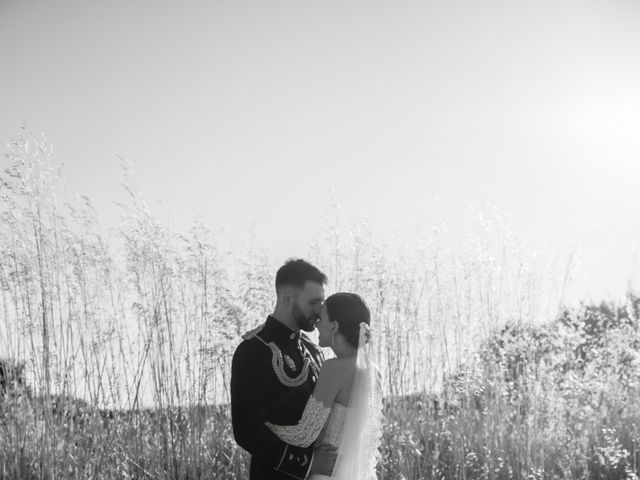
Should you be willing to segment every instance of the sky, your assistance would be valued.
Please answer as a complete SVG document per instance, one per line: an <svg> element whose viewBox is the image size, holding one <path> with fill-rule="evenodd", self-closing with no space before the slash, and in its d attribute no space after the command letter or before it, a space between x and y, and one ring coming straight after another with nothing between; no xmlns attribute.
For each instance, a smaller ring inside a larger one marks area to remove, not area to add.
<svg viewBox="0 0 640 480"><path fill-rule="evenodd" d="M9 143L23 124L34 133L44 132L64 164L68 188L90 197L104 218L117 218L115 202L123 199L121 157L132 164L136 184L155 213L177 228L184 228L199 214L207 226L243 233L254 224L257 242L277 261L306 252L311 236L316 235L329 197L340 203L344 216L365 218L381 232L408 232L442 217L454 229L462 229L469 206L493 205L508 216L514 227L562 256L576 250L581 261L570 297L600 299L623 294L635 269L634 247L640 238L640 204L637 191L640 169L640 3L630 0L446 1L186 1L178 2L1 0L0 9L0 143Z"/></svg>

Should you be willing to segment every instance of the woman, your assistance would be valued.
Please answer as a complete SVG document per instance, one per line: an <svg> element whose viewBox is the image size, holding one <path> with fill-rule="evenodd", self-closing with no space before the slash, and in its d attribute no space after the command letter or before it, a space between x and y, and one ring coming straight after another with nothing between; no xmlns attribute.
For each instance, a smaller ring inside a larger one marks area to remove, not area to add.
<svg viewBox="0 0 640 480"><path fill-rule="evenodd" d="M320 314L320 319L316 327L319 332L319 346L331 347L337 357L325 361L314 390L297 425L284 426L265 423L280 438L290 444L305 447L315 442L313 463L309 480L370 480L376 478L375 471L376 459L381 438L382 401L379 371L370 358L371 345L370 312L362 298L354 293L337 293L326 298Z"/></svg>

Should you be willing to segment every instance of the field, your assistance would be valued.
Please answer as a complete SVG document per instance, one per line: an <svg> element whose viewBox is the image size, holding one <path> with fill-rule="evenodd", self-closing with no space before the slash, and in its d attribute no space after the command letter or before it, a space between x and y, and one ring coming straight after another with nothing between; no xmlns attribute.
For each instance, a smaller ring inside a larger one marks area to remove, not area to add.
<svg viewBox="0 0 640 480"><path fill-rule="evenodd" d="M102 225L88 198L69 198L51 147L44 139L23 134L7 147L6 168L0 177L0 433L0 478L108 478L247 479L247 455L233 443L228 411L230 358L241 334L261 322L274 304L273 276L277 268L252 240L236 251L224 250L219 234L196 222L188 232L172 232L153 216L126 176L127 203L121 206L122 221L114 230ZM338 208L329 207L322 232L306 257L328 273L330 291L358 291L371 306L377 359L383 373L385 392L385 430L378 478L385 479L637 478L640 434L640 300L630 291L626 302L564 308L564 297L572 276L572 259L561 263L550 259L493 213L473 216L465 236L455 239L443 224L434 225L415 238L383 243L365 221L341 219Z"/></svg>

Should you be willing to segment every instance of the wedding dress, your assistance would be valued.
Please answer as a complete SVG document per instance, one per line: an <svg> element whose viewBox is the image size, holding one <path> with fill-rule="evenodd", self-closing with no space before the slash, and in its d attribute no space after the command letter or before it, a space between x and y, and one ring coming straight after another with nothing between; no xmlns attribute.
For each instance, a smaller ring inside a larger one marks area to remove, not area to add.
<svg viewBox="0 0 640 480"><path fill-rule="evenodd" d="M334 468L343 436L344 426L349 408L334 401L331 411L314 445L314 453L315 463L312 467L312 474L307 480L320 480L331 479L330 475Z"/></svg>
<svg viewBox="0 0 640 480"><path fill-rule="evenodd" d="M333 464L332 453L335 460L334 468L329 467L327 472L317 473L325 469L326 465L320 465L318 471L312 463L312 474L308 480L377 480L375 469L378 457L382 433L382 394L380 372L371 359L371 335L368 325L361 322L359 344L356 360L356 368L348 407L334 402L330 408L311 396L297 425L274 425L267 422L267 426L284 441L293 445L305 447L314 443L314 462L327 463Z"/></svg>

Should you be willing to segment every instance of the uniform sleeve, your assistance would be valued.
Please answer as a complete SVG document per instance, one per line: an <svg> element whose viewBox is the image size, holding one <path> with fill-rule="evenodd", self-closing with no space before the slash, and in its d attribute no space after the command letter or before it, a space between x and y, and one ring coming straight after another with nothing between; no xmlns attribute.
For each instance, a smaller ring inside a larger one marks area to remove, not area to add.
<svg viewBox="0 0 640 480"><path fill-rule="evenodd" d="M322 367L312 395L308 400L300 420L296 425L275 425L270 423L266 424L279 438L293 445L304 447L311 445L318 437L330 414L332 406L343 382L343 377L340 373L341 366L334 360L328 360Z"/></svg>
<svg viewBox="0 0 640 480"><path fill-rule="evenodd" d="M308 447L317 439L330 413L330 408L324 406L322 402L317 400L311 395L306 405L300 420L296 425L275 425L267 422L267 427L277 435L281 439L292 445L303 447Z"/></svg>
<svg viewBox="0 0 640 480"><path fill-rule="evenodd" d="M263 467L279 471L294 478L303 479L307 476L312 460L313 452L311 447L303 448L288 444L277 437L265 424L268 412L266 403L274 374L271 368L270 350L256 340L245 340L240 344L235 353L232 362L231 387L231 407L233 431L236 442L258 460Z"/></svg>

